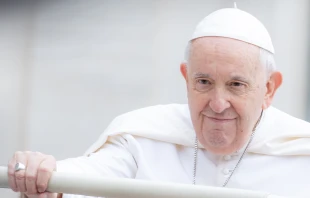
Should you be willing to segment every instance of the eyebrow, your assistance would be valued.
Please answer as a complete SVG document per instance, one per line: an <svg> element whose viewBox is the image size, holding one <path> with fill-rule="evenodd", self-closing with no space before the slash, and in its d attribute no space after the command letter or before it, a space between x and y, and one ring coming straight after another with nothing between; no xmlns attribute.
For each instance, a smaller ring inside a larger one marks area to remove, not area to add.
<svg viewBox="0 0 310 198"><path fill-rule="evenodd" d="M231 80L240 81L244 82L249 83L249 80L248 79L243 77L239 75L232 75L231 78ZM193 77L196 78L211 78L211 75L209 74L198 72L196 73L194 73Z"/></svg>
<svg viewBox="0 0 310 198"><path fill-rule="evenodd" d="M247 82L248 84L249 80L241 76L237 75L234 76L233 75L231 79L233 80Z"/></svg>
<svg viewBox="0 0 310 198"><path fill-rule="evenodd" d="M196 78L210 78L210 75L208 74L203 73L199 72L195 73L194 73L193 77Z"/></svg>

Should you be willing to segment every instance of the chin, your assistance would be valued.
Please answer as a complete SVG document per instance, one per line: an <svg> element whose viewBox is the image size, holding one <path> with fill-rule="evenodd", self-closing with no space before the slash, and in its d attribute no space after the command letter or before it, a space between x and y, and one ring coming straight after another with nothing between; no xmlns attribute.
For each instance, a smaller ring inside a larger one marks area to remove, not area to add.
<svg viewBox="0 0 310 198"><path fill-rule="evenodd" d="M236 147L216 147L212 146L212 147L209 146L204 148L207 148L205 149L212 153L218 155L226 155L231 154L237 151L238 150L234 148Z"/></svg>
<svg viewBox="0 0 310 198"><path fill-rule="evenodd" d="M238 141L236 139L236 134L228 134L224 132L226 131L211 130L206 133L201 132L200 137L198 136L200 143L202 143L205 149L209 151L214 154L223 155L231 154L237 151L238 149L238 144L237 146Z"/></svg>
<svg viewBox="0 0 310 198"><path fill-rule="evenodd" d="M224 155L231 154L237 151L238 149L237 145L233 142L235 141L229 141L224 139L224 141L222 138L222 141L217 141L220 139L213 140L212 142L212 138L211 138L203 142L206 144L204 146L206 149L207 150L214 154L220 155Z"/></svg>

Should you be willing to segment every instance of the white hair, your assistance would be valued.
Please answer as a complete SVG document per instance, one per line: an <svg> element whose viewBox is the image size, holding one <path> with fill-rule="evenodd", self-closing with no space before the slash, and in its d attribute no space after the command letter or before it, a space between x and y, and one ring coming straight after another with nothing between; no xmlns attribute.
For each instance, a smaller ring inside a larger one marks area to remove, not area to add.
<svg viewBox="0 0 310 198"><path fill-rule="evenodd" d="M268 78L271 74L271 73L275 71L276 69L276 65L274 57L274 55L270 52L262 48L260 48L260 61L262 65L263 66L265 67L267 74Z"/></svg>
<svg viewBox="0 0 310 198"><path fill-rule="evenodd" d="M270 74L276 70L276 65L274 57L274 55L270 52L262 48L259 48L260 50L259 54L260 58L261 65L265 67L267 74L268 78L270 75ZM186 49L185 50L184 59L185 63L188 63L190 54L191 46L191 40L187 45Z"/></svg>

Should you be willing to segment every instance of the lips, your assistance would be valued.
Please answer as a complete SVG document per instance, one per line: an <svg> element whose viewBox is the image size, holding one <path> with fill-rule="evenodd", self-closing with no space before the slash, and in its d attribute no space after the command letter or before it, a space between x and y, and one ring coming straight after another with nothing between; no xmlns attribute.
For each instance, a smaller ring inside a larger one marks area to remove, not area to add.
<svg viewBox="0 0 310 198"><path fill-rule="evenodd" d="M214 122L222 123L234 121L236 119L234 118L221 118L209 117L207 116L208 119Z"/></svg>

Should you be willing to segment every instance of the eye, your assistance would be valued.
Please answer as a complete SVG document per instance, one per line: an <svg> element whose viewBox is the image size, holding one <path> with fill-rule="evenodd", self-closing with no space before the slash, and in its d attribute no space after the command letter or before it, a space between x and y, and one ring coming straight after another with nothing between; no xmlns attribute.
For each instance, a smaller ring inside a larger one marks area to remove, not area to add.
<svg viewBox="0 0 310 198"><path fill-rule="evenodd" d="M205 79L198 79L197 83L198 82L200 84L206 85L211 83L210 82L210 81Z"/></svg>
<svg viewBox="0 0 310 198"><path fill-rule="evenodd" d="M245 86L243 83L239 82L233 82L229 85L236 87Z"/></svg>
<svg viewBox="0 0 310 198"><path fill-rule="evenodd" d="M247 87L248 87L246 83L238 81L232 81L234 82L230 82L228 85L232 91L236 92L237 93L245 93L247 89Z"/></svg>
<svg viewBox="0 0 310 198"><path fill-rule="evenodd" d="M210 81L206 79L197 79L195 83L195 89L200 92L205 92L209 90L212 84L211 81Z"/></svg>

